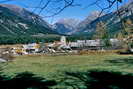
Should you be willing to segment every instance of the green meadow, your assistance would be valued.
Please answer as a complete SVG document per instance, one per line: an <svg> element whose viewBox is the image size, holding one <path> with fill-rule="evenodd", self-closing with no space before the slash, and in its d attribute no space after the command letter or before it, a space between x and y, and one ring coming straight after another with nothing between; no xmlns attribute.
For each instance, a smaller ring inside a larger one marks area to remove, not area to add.
<svg viewBox="0 0 133 89"><path fill-rule="evenodd" d="M1 63L0 66L1 70L3 75L10 76L8 77L13 78L19 74L28 72L34 74L34 75L39 77L44 78L47 80L53 80L57 82L57 85L51 87L50 89L88 89L88 84L90 84L89 87L94 87L98 85L97 84L93 85L93 79L89 77L90 75L86 74L92 71L96 71L92 75L93 76L103 76L97 79L99 81L98 84L103 83L102 85L105 87L107 86L101 81L110 82L111 79L115 80L115 81L111 83L113 88L110 89L121 89L119 86L118 82L119 82L121 87L122 83L124 82L126 83L123 83L128 85L125 87L129 87L128 83L129 84L130 84L128 80L133 78L132 77L131 75L125 79L124 75L127 76L129 75L127 74L133 74L133 56L131 55L120 55L112 53L107 53L109 54L99 54L79 55L54 55L46 55L37 55L19 56L15 57L15 58L13 61L5 63ZM23 77L28 81L27 78L28 77L21 76L23 81ZM101 88L89 88L92 89L103 89ZM106 72L97 72L97 71L108 71ZM116 88L115 84L117 84L118 86L118 88ZM85 79L85 81L82 81L82 78ZM39 88L34 88L37 89L41 89ZM27 89L31 89L33 88L29 88ZM110 85L106 85L109 86L110 88ZM17 82L20 83L22 82ZM120 79L120 83L119 81Z"/></svg>
<svg viewBox="0 0 133 89"><path fill-rule="evenodd" d="M133 73L133 56L131 55L127 55L109 54L94 54L96 55L91 54L89 55L74 55L56 56L49 56L39 55L23 56L19 56L14 58L16 59L12 61L7 63L3 63L1 64L2 68L2 72L7 75L12 76L16 75L17 73L26 72L31 72L35 74L43 77L52 78L57 78L64 74L64 72L68 72L66 71L73 72L83 72L91 70L104 70L118 72L129 73Z"/></svg>

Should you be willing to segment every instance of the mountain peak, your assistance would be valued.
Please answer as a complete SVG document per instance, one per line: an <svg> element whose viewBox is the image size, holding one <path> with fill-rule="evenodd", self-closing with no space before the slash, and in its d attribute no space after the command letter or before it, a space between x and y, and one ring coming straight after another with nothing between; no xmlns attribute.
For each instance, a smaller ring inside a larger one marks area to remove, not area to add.
<svg viewBox="0 0 133 89"><path fill-rule="evenodd" d="M69 35L74 31L76 26L77 26L80 21L81 20L70 18L64 18L59 20L57 20L59 21L54 24L54 28L57 32L62 34Z"/></svg>
<svg viewBox="0 0 133 89"><path fill-rule="evenodd" d="M0 4L1 7L4 7L9 9L15 12L19 12L19 13L23 11L25 9L23 8L22 8L16 5L10 4Z"/></svg>
<svg viewBox="0 0 133 89"><path fill-rule="evenodd" d="M56 31L55 33L46 21L45 21L39 16L33 13L32 15L31 12L25 9L15 5L5 4L0 4L0 13L1 11L0 20L0 28L1 26L0 32L1 34L0 35L35 35L39 33L46 34L56 34Z"/></svg>
<svg viewBox="0 0 133 89"><path fill-rule="evenodd" d="M69 24L67 25L73 26L77 25L80 21L80 20L72 18L62 18L64 19L59 19L59 21L55 23Z"/></svg>

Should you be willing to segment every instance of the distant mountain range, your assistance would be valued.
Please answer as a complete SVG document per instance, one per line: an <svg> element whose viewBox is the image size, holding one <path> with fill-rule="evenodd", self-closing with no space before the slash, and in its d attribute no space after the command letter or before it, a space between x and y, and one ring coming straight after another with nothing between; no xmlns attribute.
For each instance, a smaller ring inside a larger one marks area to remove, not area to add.
<svg viewBox="0 0 133 89"><path fill-rule="evenodd" d="M94 11L91 13L90 14L86 19L82 21L75 19L70 18L66 19L68 18L64 19L61 19L58 21L53 25L55 27L53 29L59 33L62 34L69 35L73 35L78 34L76 35L83 33L89 33L94 29L89 29L85 27L89 24L92 24L90 23L97 19L100 13L99 11ZM104 15L103 13L102 16Z"/></svg>
<svg viewBox="0 0 133 89"><path fill-rule="evenodd" d="M92 12L85 20L78 22L78 25L76 22L76 25L72 26L74 25L67 25L67 23L61 22L59 23L60 22L55 23L57 31L56 29L56 31L63 34L64 32L64 34L75 35L91 35L95 32L97 23L99 23L101 21L105 23L110 34L114 35L114 34L119 32L121 30L120 25L120 19L118 15L117 11L112 12L108 14L104 14L104 12L98 19L98 16L100 12L96 11ZM121 13L121 19L128 19L128 18L133 21L133 2L129 2L131 3L128 3L119 8L119 12ZM69 22L68 23L69 23L73 22L71 21Z"/></svg>
<svg viewBox="0 0 133 89"><path fill-rule="evenodd" d="M53 25L54 32L55 31L56 31L61 34L69 35L73 35L71 34L74 33L75 29L79 23L80 21L76 19L68 18L66 19L61 19Z"/></svg>
<svg viewBox="0 0 133 89"><path fill-rule="evenodd" d="M43 19L39 16L26 10L26 9L13 5L5 4L0 4L0 36L5 35L13 35L13 36L17 35L21 36L19 35L37 35L41 33L42 34L58 34L57 32L52 30L50 26L46 21L42 20Z"/></svg>
<svg viewBox="0 0 133 89"><path fill-rule="evenodd" d="M80 21L76 19L61 19L54 24L55 25L50 25L39 16L36 14L32 13L29 11L25 9L14 5L4 4L0 4L0 36L9 35L18 36L23 35L27 36L31 35L36 36L42 34L40 35L51 34L56 34L73 35L71 36L78 35L90 35L94 33L96 28L97 23L98 23L101 21L106 23L108 31L109 29L110 34L113 34L119 32L121 28L120 27L120 19L117 14L117 11L112 12L108 14L102 14L98 19L98 16L100 12L96 11L92 12L85 20L81 21ZM131 2L127 4L122 6L119 10L122 14L121 15L122 19L125 19L130 18L133 22L133 2Z"/></svg>

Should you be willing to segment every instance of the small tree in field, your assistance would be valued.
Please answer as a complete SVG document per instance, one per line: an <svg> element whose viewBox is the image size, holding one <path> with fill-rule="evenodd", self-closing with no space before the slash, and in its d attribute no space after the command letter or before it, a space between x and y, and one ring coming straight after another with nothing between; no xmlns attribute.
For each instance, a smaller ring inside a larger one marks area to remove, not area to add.
<svg viewBox="0 0 133 89"><path fill-rule="evenodd" d="M119 44L119 48L123 48L127 49L127 44L126 46L124 42L123 38L124 40L124 35L122 31L120 31L120 32L116 34L115 38L117 38L118 39L120 43Z"/></svg>
<svg viewBox="0 0 133 89"><path fill-rule="evenodd" d="M129 49L133 48L133 25L131 20L130 19L124 20L123 25L124 30L123 28L122 31L117 34L117 38L121 43L122 47L127 50L131 50Z"/></svg>
<svg viewBox="0 0 133 89"><path fill-rule="evenodd" d="M133 47L133 24L131 20L129 19L127 19L124 24L125 26L125 42L127 45L129 50L130 49Z"/></svg>
<svg viewBox="0 0 133 89"><path fill-rule="evenodd" d="M106 35L106 28L103 22L98 22L100 23L97 23L96 27L96 31L94 35L94 39L103 39Z"/></svg>
<svg viewBox="0 0 133 89"><path fill-rule="evenodd" d="M108 46L110 46L109 36L106 26L106 24L102 22L99 22L96 27L96 31L93 37L95 39L100 39L101 41L101 45Z"/></svg>

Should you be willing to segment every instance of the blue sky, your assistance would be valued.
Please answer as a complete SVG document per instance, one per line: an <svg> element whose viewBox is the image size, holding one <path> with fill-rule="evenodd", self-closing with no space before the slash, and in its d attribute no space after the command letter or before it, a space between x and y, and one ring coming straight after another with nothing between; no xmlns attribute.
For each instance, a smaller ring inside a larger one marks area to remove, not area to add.
<svg viewBox="0 0 133 89"><path fill-rule="evenodd" d="M81 20L85 19L89 14L90 13L94 11L100 11L100 7L99 9L96 5L91 6L87 8L84 8L87 6L95 1L96 0L75 0L74 4L75 2L75 4L79 4L82 6L78 6L70 7L66 9L62 12L56 16L48 18L43 18L46 20L50 23L53 23L57 21L62 18L73 18ZM33 11L33 8L28 8L30 7L34 7L38 6L40 0L16 0L14 1L7 2L5 3L13 4L26 8L31 11ZM100 1L99 3L101 7L105 7L107 4L108 3L104 1L106 0L102 0L103 2L101 3ZM49 12L48 14L45 10L39 15L44 16L51 15ZM111 11L116 9L116 6L115 6L109 10L107 11ZM124 0L123 4L127 2L129 0ZM47 8L46 9L50 10L48 9L52 9L50 8L53 4ZM38 10L40 9L38 9L34 12L38 14ZM58 4L56 5L55 6L55 7L59 5L60 7L61 5L62 4ZM45 3L46 0L44 0L43 4L44 3ZM0 1L4 1L2 0L0 0Z"/></svg>

